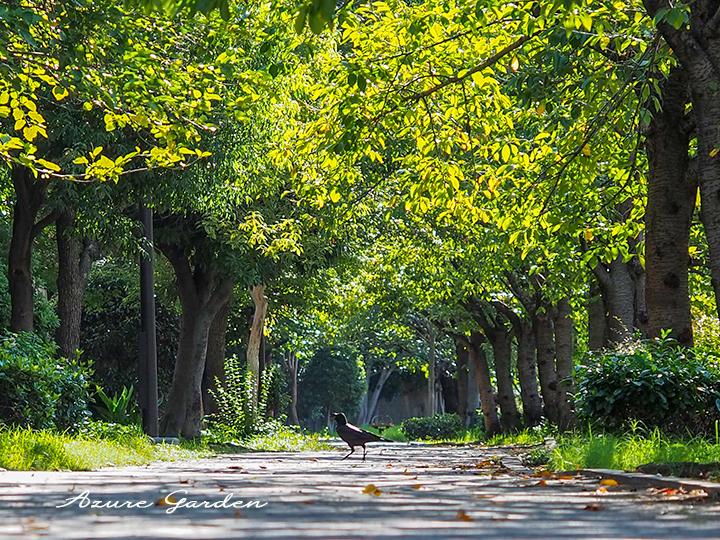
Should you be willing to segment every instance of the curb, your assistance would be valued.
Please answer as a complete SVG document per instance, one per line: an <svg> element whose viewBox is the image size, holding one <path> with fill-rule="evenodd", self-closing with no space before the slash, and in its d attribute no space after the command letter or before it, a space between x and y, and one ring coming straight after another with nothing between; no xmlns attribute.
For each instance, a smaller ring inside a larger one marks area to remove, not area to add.
<svg viewBox="0 0 720 540"><path fill-rule="evenodd" d="M720 483L712 482L701 480L647 474L643 473L633 473L609 469L583 469L574 472L580 474L587 476L592 476L616 480L620 484L627 486L640 488L655 487L683 489L687 491L702 489L711 497L720 498Z"/></svg>

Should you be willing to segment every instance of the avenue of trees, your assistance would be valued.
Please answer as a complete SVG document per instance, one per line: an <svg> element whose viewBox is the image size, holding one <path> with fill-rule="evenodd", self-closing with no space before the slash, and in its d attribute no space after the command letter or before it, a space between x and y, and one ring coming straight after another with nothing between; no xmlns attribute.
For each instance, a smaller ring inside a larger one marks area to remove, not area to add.
<svg viewBox="0 0 720 540"><path fill-rule="evenodd" d="M686 350L717 350L720 276L720 6L708 0L691 2L570 0L509 2L492 0L347 2L119 1L40 2L20 0L0 6L0 181L3 187L1 226L7 281L0 281L3 326L7 333L33 332L56 342L62 357L95 360L98 378L108 388L134 383L137 308L136 266L141 257L157 257L162 435L198 436L205 415L217 411L212 389L224 376L224 360L232 354L242 356L257 398L263 371L276 364L284 376L287 420L325 425L333 408L346 407L361 424L373 421L381 398L402 379L422 378L425 414L454 409L467 424L478 407L488 434L549 422L564 429L577 424L575 367L595 351L613 350L641 338L673 339ZM155 244L140 241L139 201L154 210Z"/></svg>

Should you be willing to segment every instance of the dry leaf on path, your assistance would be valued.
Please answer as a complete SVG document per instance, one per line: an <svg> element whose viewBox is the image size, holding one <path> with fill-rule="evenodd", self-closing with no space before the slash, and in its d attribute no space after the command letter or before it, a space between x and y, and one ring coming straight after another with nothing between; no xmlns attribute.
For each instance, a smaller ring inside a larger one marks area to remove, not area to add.
<svg viewBox="0 0 720 540"><path fill-rule="evenodd" d="M457 520L466 521L474 521L474 518L473 518L467 514L464 510L458 510L456 514L456 518Z"/></svg>
<svg viewBox="0 0 720 540"><path fill-rule="evenodd" d="M172 505L177 503L177 499L171 495L167 495L169 496L162 497L156 500L155 502L155 506L167 506Z"/></svg>
<svg viewBox="0 0 720 540"><path fill-rule="evenodd" d="M587 505L584 507L584 510L589 511L600 511L605 509L602 505L596 503L592 503Z"/></svg>
<svg viewBox="0 0 720 540"><path fill-rule="evenodd" d="M603 486L601 486L594 492L597 494L602 495L607 494L609 493L607 487Z"/></svg>
<svg viewBox="0 0 720 540"><path fill-rule="evenodd" d="M423 486L423 484L415 484L411 486L413 488L411 489L417 490L421 489Z"/></svg>
<svg viewBox="0 0 720 540"><path fill-rule="evenodd" d="M600 481L600 485L614 487L619 485L619 484L616 480L612 479L603 479Z"/></svg>
<svg viewBox="0 0 720 540"><path fill-rule="evenodd" d="M365 488L361 491L365 494L377 496L379 496L382 494L382 490L379 489L376 485L372 484L369 484L365 486Z"/></svg>

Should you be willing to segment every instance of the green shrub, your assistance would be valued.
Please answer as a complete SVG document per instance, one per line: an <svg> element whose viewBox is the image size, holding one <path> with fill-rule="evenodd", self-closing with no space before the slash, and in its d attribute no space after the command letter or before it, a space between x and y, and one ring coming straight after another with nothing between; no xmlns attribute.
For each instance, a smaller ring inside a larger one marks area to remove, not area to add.
<svg viewBox="0 0 720 540"><path fill-rule="evenodd" d="M348 418L352 418L356 415L364 387L364 377L358 364L357 355L348 350L336 347L325 347L316 351L305 367L300 377L299 388L299 411L303 424L317 431L326 425L331 413L338 412L344 412Z"/></svg>
<svg viewBox="0 0 720 540"><path fill-rule="evenodd" d="M108 423L113 424L131 425L141 423L141 415L134 396L134 387L130 386L124 386L120 392L109 395L100 387L96 385L96 394L97 402L94 407L95 412L100 419Z"/></svg>
<svg viewBox="0 0 720 540"><path fill-rule="evenodd" d="M425 439L451 439L457 437L463 430L463 425L459 415L454 414L438 414L428 417L419 417L407 419L402 423L402 430L410 440Z"/></svg>
<svg viewBox="0 0 720 540"><path fill-rule="evenodd" d="M90 368L77 360L67 360L59 357L55 344L31 333L7 334L0 339L0 422L8 425L28 427L40 429L76 430L88 417Z"/></svg>
<svg viewBox="0 0 720 540"><path fill-rule="evenodd" d="M696 350L684 348L669 340L649 340L629 343L615 351L588 355L583 365L578 367L576 405L579 418L599 425L608 430L619 430L625 428L633 421L641 422L646 428L660 427L665 433L686 434L713 434L715 422L720 416L716 403L720 396L720 371L718 367L716 353L705 350Z"/></svg>
<svg viewBox="0 0 720 540"><path fill-rule="evenodd" d="M130 425L101 421L87 421L82 427L79 432L79 436L93 440L115 440L115 441L134 438L141 438L145 436L143 432L142 427L138 424L128 424Z"/></svg>
<svg viewBox="0 0 720 540"><path fill-rule="evenodd" d="M274 370L265 370L262 374L257 400L254 399L254 381L253 375L244 363L237 356L233 355L225 361L225 382L216 379L216 390L210 390L217 403L217 413L207 416L208 426L215 436L227 440L240 440L263 431L268 422L267 407L269 390L272 384Z"/></svg>

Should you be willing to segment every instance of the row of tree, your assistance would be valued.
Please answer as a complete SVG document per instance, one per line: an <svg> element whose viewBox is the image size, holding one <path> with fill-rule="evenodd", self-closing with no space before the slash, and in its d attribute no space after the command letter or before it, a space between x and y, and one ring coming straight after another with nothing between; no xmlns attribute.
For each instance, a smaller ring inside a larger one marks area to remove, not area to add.
<svg viewBox="0 0 720 540"><path fill-rule="evenodd" d="M72 356L80 344L85 287L93 261L157 250L172 268L181 316L175 365L161 430L167 434L196 435L213 403L209 389L222 372L228 324L234 313L252 311L245 348L247 364L257 381L265 358L284 357L295 387L302 361L324 344L350 345L364 365L367 389L359 420L372 420L384 384L396 370L426 371L428 411L438 410L438 357L454 357L460 414L469 416L468 366L472 366L488 433L548 420L564 427L574 424L572 366L578 352L616 345L637 332L652 337L667 333L689 347L694 343L691 309L716 316L720 277L719 149L714 50L719 16L713 3L559 1L514 3L495 0L349 3L337 11L328 1L301 8L260 2L246 7L225 1L203 6L204 15L147 10L129 3L106 0L73 5L21 2L0 10L4 69L0 77L0 157L9 165L5 191L11 331L33 331L38 293L32 258L37 239L53 235L56 242L58 339L63 355ZM138 239L138 205L141 200L155 210L156 244L146 247Z"/></svg>

